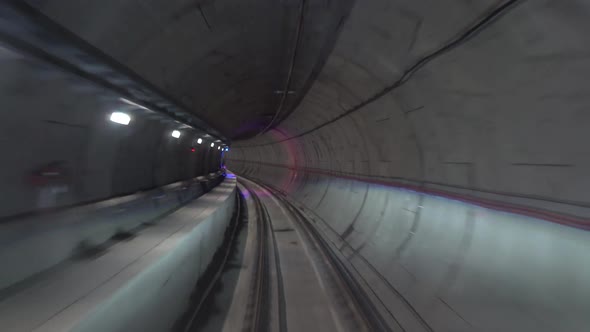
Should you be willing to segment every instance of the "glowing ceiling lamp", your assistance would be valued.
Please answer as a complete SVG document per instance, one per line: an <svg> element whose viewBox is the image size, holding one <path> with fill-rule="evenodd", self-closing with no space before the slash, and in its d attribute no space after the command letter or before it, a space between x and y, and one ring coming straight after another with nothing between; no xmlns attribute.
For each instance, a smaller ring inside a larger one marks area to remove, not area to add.
<svg viewBox="0 0 590 332"><path fill-rule="evenodd" d="M110 117L110 120L113 122L124 125L128 125L129 124L131 119L129 115L125 113L121 112L113 112Z"/></svg>
<svg viewBox="0 0 590 332"><path fill-rule="evenodd" d="M202 144L202 141L204 141L200 138L198 138L197 142L198 144Z"/></svg>
<svg viewBox="0 0 590 332"><path fill-rule="evenodd" d="M179 138L181 135L180 131L176 130L173 130L171 134L171 136L175 138Z"/></svg>

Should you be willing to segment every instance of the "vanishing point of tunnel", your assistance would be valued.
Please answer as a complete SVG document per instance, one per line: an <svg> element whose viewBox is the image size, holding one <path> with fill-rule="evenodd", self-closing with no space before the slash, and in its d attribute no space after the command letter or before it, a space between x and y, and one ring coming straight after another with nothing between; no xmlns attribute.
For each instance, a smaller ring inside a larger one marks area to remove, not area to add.
<svg viewBox="0 0 590 332"><path fill-rule="evenodd" d="M265 332L366 331L448 332L487 331L590 332L590 147L590 2L582 0L102 0L5 0L0 7L0 332L241 331Z"/></svg>

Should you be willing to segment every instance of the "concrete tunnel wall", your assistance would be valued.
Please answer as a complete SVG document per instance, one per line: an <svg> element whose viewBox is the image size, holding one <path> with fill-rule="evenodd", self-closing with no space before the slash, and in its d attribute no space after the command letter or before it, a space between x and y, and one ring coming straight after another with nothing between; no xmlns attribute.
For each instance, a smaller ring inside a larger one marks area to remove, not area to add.
<svg viewBox="0 0 590 332"><path fill-rule="evenodd" d="M36 61L4 49L0 49L0 90L2 94L2 111L0 115L3 131L0 146L2 157L0 217L10 216L38 209L39 187L30 183L30 177L35 171L53 161L64 161L69 174L68 180L69 191L57 195L56 204L60 206L98 200L156 187L216 171L219 167L219 151L208 148L209 141L201 145L194 144L195 135L185 131L179 140L170 136L171 131L176 128L149 117L144 113L119 101L117 96L93 87L88 83L46 67ZM108 120L112 111L126 111L133 117L129 126L122 126ZM197 148L193 154L189 149L193 145Z"/></svg>
<svg viewBox="0 0 590 332"><path fill-rule="evenodd" d="M438 49L491 12L499 2L429 1L404 1L358 0L343 28L337 44L313 87L293 114L272 131L247 141L235 142L228 156L228 168L278 187L333 229L336 236L347 245L353 265L361 258L376 269L436 331L486 330L493 331L588 331L590 321L583 309L590 305L590 288L586 282L590 276L588 252L590 234L580 228L588 228L588 152L590 117L587 78L590 68L586 39L588 7L583 1L522 1L510 7L468 39L425 65L397 88L395 83L416 61ZM405 321L404 309L395 312Z"/></svg>

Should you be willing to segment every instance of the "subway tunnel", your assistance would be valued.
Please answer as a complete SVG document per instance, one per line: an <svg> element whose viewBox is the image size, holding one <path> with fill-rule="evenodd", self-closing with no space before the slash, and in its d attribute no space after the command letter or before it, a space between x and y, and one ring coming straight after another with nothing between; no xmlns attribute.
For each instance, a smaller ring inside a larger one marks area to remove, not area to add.
<svg viewBox="0 0 590 332"><path fill-rule="evenodd" d="M0 4L0 80L3 163L0 214L0 331L590 331L590 280L589 157L590 123L588 90L590 9L585 1L511 0L506 1L352 0L230 0L118 1L28 0Z"/></svg>

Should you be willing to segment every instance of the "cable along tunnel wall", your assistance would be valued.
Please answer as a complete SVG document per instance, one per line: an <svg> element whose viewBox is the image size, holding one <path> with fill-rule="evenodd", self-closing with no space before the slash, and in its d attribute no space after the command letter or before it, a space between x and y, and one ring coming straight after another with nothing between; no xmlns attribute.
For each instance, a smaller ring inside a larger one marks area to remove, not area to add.
<svg viewBox="0 0 590 332"><path fill-rule="evenodd" d="M404 81L393 88L406 70L494 13L497 4L428 3L421 1L398 4L377 0L358 2L345 25L331 57L297 110L274 130L252 140L236 142L227 156L229 168L280 188L333 230L332 236L340 238L353 263L380 274L391 291L383 293L384 301L407 301L437 332L481 329L519 331L588 330L590 321L581 308L590 305L589 266L588 216L588 156L585 147L589 137L585 78L590 68L584 34L589 27L583 2L517 1L500 12L462 42L431 59Z"/></svg>

